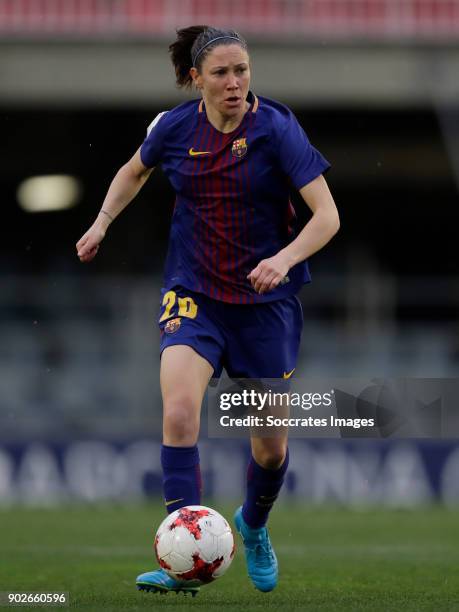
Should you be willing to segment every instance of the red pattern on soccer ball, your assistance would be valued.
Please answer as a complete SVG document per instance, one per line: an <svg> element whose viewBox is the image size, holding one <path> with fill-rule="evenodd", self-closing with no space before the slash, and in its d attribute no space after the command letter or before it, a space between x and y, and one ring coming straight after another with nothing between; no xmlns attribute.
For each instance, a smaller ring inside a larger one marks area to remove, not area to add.
<svg viewBox="0 0 459 612"><path fill-rule="evenodd" d="M191 510L185 507L179 510L179 514L175 521L170 525L169 529L172 530L180 526L184 526L194 537L198 541L201 537L201 530L198 524L199 519L205 516L209 516L209 511L204 509L200 510Z"/></svg>
<svg viewBox="0 0 459 612"><path fill-rule="evenodd" d="M193 561L193 568L185 573L177 574L177 577L183 580L199 580L203 583L207 583L212 581L215 579L213 575L216 570L220 567L223 561L223 556L209 563L200 558L199 554L196 553L192 555Z"/></svg>
<svg viewBox="0 0 459 612"><path fill-rule="evenodd" d="M156 557L159 563L161 564L161 561L158 555L157 549L159 541L159 539L160 539L158 534L156 534L154 544L154 549Z"/></svg>
<svg viewBox="0 0 459 612"><path fill-rule="evenodd" d="M158 557L157 556L160 567L166 570L171 570L172 568L163 560L165 559L161 559Z"/></svg>

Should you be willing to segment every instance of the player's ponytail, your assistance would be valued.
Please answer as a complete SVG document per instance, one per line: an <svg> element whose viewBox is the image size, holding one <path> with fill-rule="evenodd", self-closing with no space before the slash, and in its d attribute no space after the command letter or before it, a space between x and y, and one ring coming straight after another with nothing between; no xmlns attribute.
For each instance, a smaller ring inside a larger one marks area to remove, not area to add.
<svg viewBox="0 0 459 612"><path fill-rule="evenodd" d="M247 45L244 39L236 32L232 30L222 30L204 25L197 25L177 30L177 40L169 46L169 51L176 75L176 82L178 87L191 87L193 80L190 74L190 68L194 66L199 70L206 55L216 46L222 44L230 44L239 43L243 48L247 49Z"/></svg>
<svg viewBox="0 0 459 612"><path fill-rule="evenodd" d="M192 79L190 75L190 69L193 65L191 51L196 39L208 29L208 26L202 25L197 25L177 30L177 40L169 46L169 51L176 75L176 82L178 87L191 87L192 83Z"/></svg>

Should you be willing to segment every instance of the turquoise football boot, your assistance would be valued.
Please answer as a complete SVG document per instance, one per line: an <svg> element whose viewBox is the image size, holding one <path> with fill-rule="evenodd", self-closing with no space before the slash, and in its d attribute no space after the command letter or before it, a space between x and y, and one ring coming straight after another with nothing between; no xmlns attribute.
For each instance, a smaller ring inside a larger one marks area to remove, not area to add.
<svg viewBox="0 0 459 612"><path fill-rule="evenodd" d="M237 530L242 538L245 549L248 573L255 587L262 592L267 592L271 591L276 587L278 579L278 566L277 559L271 544L267 529L266 527L256 528L249 527L245 522L242 516L242 506L235 511L234 519Z"/></svg>
<svg viewBox="0 0 459 612"><path fill-rule="evenodd" d="M191 592L192 598L198 594L200 587L196 586L185 586L185 583L179 581L172 578L162 569L160 569L153 571L144 573L138 576L136 580L137 589L143 591L165 594L172 592L179 593L183 591L184 595Z"/></svg>

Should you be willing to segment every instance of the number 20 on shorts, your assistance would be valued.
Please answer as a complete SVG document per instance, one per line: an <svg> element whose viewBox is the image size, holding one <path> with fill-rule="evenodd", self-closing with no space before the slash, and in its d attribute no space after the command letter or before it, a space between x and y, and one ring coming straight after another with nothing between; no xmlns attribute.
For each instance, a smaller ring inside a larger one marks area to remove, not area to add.
<svg viewBox="0 0 459 612"><path fill-rule="evenodd" d="M158 321L161 322L173 316L186 317L193 319L197 316L198 306L191 297L178 297L174 291L167 291L163 298L162 304L165 308L164 312ZM178 312L176 316L171 312L177 300L178 304Z"/></svg>

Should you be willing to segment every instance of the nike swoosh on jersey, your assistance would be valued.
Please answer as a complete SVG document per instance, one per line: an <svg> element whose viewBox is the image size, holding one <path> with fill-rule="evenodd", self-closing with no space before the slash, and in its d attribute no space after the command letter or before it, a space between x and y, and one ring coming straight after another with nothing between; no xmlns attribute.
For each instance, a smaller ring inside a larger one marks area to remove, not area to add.
<svg viewBox="0 0 459 612"><path fill-rule="evenodd" d="M189 150L189 155L191 156L208 155L212 153L209 151L194 151L193 147L192 149L191 147Z"/></svg>
<svg viewBox="0 0 459 612"><path fill-rule="evenodd" d="M289 372L288 373L284 372L283 377L285 379L289 379L292 375L294 372L296 368L293 369Z"/></svg>
<svg viewBox="0 0 459 612"><path fill-rule="evenodd" d="M183 498L178 498L178 499L167 501L165 501L165 505L166 507L172 504L177 502L182 501L185 499Z"/></svg>

